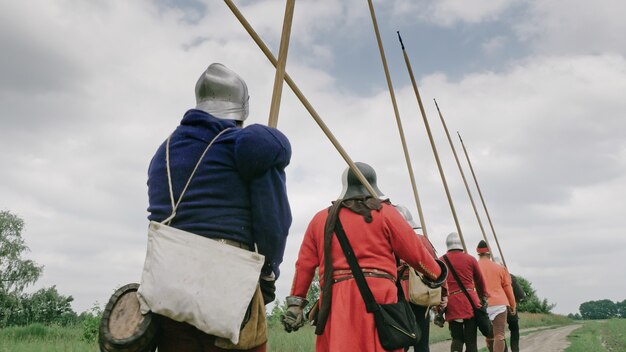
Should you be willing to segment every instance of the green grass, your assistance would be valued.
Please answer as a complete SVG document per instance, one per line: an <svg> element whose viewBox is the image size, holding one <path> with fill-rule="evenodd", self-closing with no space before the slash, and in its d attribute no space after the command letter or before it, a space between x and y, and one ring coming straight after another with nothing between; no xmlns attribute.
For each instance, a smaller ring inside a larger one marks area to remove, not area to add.
<svg viewBox="0 0 626 352"><path fill-rule="evenodd" d="M55 326L46 326L39 324L34 324L24 327L12 327L0 329L0 352L80 352L99 351L98 347L96 343L88 343L81 341L82 329L80 326L65 327Z"/></svg>
<svg viewBox="0 0 626 352"><path fill-rule="evenodd" d="M612 319L605 321L586 321L581 328L573 332L567 339L572 343L566 350L566 352L607 351L616 352L622 352L626 351L626 319Z"/></svg>

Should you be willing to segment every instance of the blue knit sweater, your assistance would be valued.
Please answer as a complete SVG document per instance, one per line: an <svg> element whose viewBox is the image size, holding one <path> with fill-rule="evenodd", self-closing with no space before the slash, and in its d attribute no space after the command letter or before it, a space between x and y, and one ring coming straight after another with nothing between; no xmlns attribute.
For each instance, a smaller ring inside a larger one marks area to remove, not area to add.
<svg viewBox="0 0 626 352"><path fill-rule="evenodd" d="M286 191L284 170L290 161L291 149L288 139L276 129L256 124L243 128L235 128L235 121L218 119L202 111L193 109L186 112L180 124L170 138L170 165L174 197L177 201L195 165L210 141L222 130L231 127L217 139L207 153L195 174L184 196L170 225L176 228L210 238L222 238L238 241L252 246L256 244L259 252L265 256L264 274L273 273L279 277L279 266L282 261L288 232L292 219ZM171 215L172 210L168 185L165 154L165 141L158 149L152 160L148 170L149 220L162 221Z"/></svg>

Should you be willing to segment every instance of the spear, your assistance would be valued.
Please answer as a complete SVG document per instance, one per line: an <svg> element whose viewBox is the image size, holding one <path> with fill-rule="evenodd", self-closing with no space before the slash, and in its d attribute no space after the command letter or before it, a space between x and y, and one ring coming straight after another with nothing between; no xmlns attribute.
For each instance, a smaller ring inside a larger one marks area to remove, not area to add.
<svg viewBox="0 0 626 352"><path fill-rule="evenodd" d="M276 128L277 126L283 83L288 50L292 23L295 4L295 0L287 0L286 5L283 25L277 65L276 69L273 93L271 103L269 117L268 126Z"/></svg>
<svg viewBox="0 0 626 352"><path fill-rule="evenodd" d="M451 196L446 179L432 134L419 92L410 63L410 62L400 35L399 31L397 32L404 58L407 68L418 103L423 120L429 139L431 146L438 168L452 214L459 235L465 252L467 252L466 245L464 239Z"/></svg>
<svg viewBox="0 0 626 352"><path fill-rule="evenodd" d="M435 99L433 99L435 103L439 116L443 126L452 151L464 184L474 212L481 231L483 237L491 253L491 247L486 235L483 225L478 212L464 173L462 168L457 154L446 124L443 117L439 107Z"/></svg>
<svg viewBox="0 0 626 352"><path fill-rule="evenodd" d="M428 237L423 214L415 180L407 146L397 105L394 92L382 43L378 27L373 5L371 0L368 0L369 7L377 40L378 45L385 73L388 87L390 94L392 103L405 157L416 204L421 225L424 236Z"/></svg>
<svg viewBox="0 0 626 352"><path fill-rule="evenodd" d="M484 199L479 185L471 162L469 158L467 150L464 144L459 132L457 130L457 134L460 140L463 149L472 174L474 180L485 212L487 216L494 238L495 238L498 249L503 262L504 266L507 267L506 262L501 249L491 218L487 209L486 204Z"/></svg>
<svg viewBox="0 0 626 352"><path fill-rule="evenodd" d="M315 121L349 166L364 186L373 197L379 197L370 184L360 171L332 133L289 75L285 71L284 79ZM271 63L276 67L278 62L267 46L258 35L236 6L231 0L224 0L226 4L231 10L235 16L240 22Z"/></svg>

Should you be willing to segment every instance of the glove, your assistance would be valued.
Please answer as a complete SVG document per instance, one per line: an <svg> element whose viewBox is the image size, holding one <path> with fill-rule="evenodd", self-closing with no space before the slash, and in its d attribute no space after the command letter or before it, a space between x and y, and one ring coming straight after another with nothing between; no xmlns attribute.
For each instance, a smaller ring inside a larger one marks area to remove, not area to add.
<svg viewBox="0 0 626 352"><path fill-rule="evenodd" d="M434 324L442 328L444 327L445 320L443 315L443 311L440 311L436 313L434 317Z"/></svg>
<svg viewBox="0 0 626 352"><path fill-rule="evenodd" d="M276 292L275 279L273 272L272 275L262 275L259 281L260 289L263 297L264 305L266 305L274 301L276 297L275 290Z"/></svg>
<svg viewBox="0 0 626 352"><path fill-rule="evenodd" d="M487 297L483 296L480 299L481 307L483 307L487 308L488 306L488 301Z"/></svg>
<svg viewBox="0 0 626 352"><path fill-rule="evenodd" d="M284 315L281 315L280 320L284 327L287 332L297 331L301 327L303 326L305 322L303 309L309 302L305 299L300 297L294 296L288 296L286 299L286 303L288 307Z"/></svg>
<svg viewBox="0 0 626 352"><path fill-rule="evenodd" d="M439 259L435 259L435 260L440 267L441 269L441 273L438 278L433 281L429 280L425 275L420 275L422 282L432 289L434 289L438 288L442 286L446 280L448 273L448 269L446 265L440 260Z"/></svg>

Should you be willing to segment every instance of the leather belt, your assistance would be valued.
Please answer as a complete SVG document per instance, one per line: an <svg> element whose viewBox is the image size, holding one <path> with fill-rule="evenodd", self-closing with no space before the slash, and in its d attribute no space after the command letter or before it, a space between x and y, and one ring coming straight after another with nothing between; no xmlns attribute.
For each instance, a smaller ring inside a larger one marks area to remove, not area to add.
<svg viewBox="0 0 626 352"><path fill-rule="evenodd" d="M220 239L214 239L215 241L229 245L240 248L250 251L251 250L249 245L236 241L227 239L223 239L219 238Z"/></svg>
<svg viewBox="0 0 626 352"><path fill-rule="evenodd" d="M449 293L449 296L455 295L459 293L461 293L464 291L459 289L460 290L452 291L453 292ZM470 288L465 290L469 291L476 291L476 289L474 288Z"/></svg>
<svg viewBox="0 0 626 352"><path fill-rule="evenodd" d="M362 268L363 275L366 277L385 278L390 280L395 283L395 277L392 275L382 270L373 268ZM347 269L345 270L334 270L333 274L340 276L333 279L333 283L336 283L354 278L351 270Z"/></svg>

